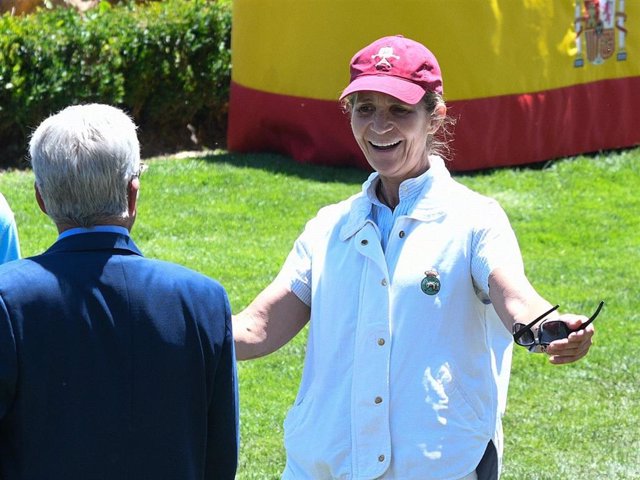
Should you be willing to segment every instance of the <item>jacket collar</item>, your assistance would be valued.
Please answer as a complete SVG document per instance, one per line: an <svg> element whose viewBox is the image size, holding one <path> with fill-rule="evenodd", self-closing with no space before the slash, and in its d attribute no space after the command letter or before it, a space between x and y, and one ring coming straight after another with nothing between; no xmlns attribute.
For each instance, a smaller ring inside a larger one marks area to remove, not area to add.
<svg viewBox="0 0 640 480"><path fill-rule="evenodd" d="M341 227L339 237L341 241L345 241L354 235L363 228L366 223L373 223L370 218L370 214L372 205L365 192L372 180L377 177L377 173L373 173L363 185L363 192L354 196L352 201L346 223Z"/></svg>
<svg viewBox="0 0 640 480"><path fill-rule="evenodd" d="M122 233L102 232L93 232L89 233L82 233L69 236L60 239L53 244L44 254L67 252L108 251L108 250L117 251L121 254L130 255L130 254L142 256L142 254L129 235L121 234Z"/></svg>
<svg viewBox="0 0 640 480"><path fill-rule="evenodd" d="M407 216L418 221L429 221L444 215L447 202L446 198L452 183L452 178L441 157L431 155L428 176L419 195L419 199L413 209ZM378 173L374 171L362 186L362 192L354 197L347 220L340 230L340 240L345 241L363 228L366 223L372 223L370 216L372 205L367 195L368 190L373 182L377 181Z"/></svg>

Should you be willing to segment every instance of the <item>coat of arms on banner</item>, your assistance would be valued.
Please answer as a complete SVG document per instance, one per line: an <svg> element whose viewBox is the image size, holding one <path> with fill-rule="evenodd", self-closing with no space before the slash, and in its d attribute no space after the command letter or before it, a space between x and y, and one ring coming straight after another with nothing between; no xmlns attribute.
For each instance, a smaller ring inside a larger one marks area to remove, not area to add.
<svg viewBox="0 0 640 480"><path fill-rule="evenodd" d="M625 41L627 31L625 27L626 14L624 13L625 5L625 0L575 0L576 58L574 62L574 67L583 67L585 54L587 60L594 65L602 64L616 52L616 60L621 61L626 60ZM617 34L617 46L616 43L616 32Z"/></svg>

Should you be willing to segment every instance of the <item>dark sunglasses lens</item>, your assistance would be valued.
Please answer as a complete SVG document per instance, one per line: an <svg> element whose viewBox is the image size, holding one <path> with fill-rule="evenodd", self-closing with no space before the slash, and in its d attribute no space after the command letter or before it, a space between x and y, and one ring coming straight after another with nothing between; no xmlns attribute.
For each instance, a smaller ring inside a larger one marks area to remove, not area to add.
<svg viewBox="0 0 640 480"><path fill-rule="evenodd" d="M535 341L532 330L525 325L520 323L515 323L513 329L514 335L519 334L519 335L515 340L518 345L524 346L528 346L533 345Z"/></svg>
<svg viewBox="0 0 640 480"><path fill-rule="evenodd" d="M547 345L556 340L567 338L570 333L569 329L565 323L561 321L549 321L543 323L539 334L540 338L540 344Z"/></svg>

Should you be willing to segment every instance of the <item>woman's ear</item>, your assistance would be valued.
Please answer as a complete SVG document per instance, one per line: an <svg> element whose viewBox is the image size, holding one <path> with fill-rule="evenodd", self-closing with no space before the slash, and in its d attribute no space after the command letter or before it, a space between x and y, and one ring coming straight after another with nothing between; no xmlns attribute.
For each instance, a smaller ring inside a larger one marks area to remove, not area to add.
<svg viewBox="0 0 640 480"><path fill-rule="evenodd" d="M445 104L439 102L435 108L431 115L431 119L429 127L428 134L434 134L443 124L446 117L447 108Z"/></svg>
<svg viewBox="0 0 640 480"><path fill-rule="evenodd" d="M446 116L447 110L447 108L445 104L441 103L439 103L434 110L434 115L442 121L443 121Z"/></svg>

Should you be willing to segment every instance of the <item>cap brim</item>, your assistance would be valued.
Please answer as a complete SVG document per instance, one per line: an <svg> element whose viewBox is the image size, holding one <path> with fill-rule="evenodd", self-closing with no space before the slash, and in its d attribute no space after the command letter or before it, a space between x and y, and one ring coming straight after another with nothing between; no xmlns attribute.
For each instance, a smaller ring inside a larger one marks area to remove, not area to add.
<svg viewBox="0 0 640 480"><path fill-rule="evenodd" d="M353 80L345 89L340 96L340 100L353 93L363 91L372 91L390 95L408 104L414 105L420 102L426 92L422 87L409 81L388 75L363 75Z"/></svg>

